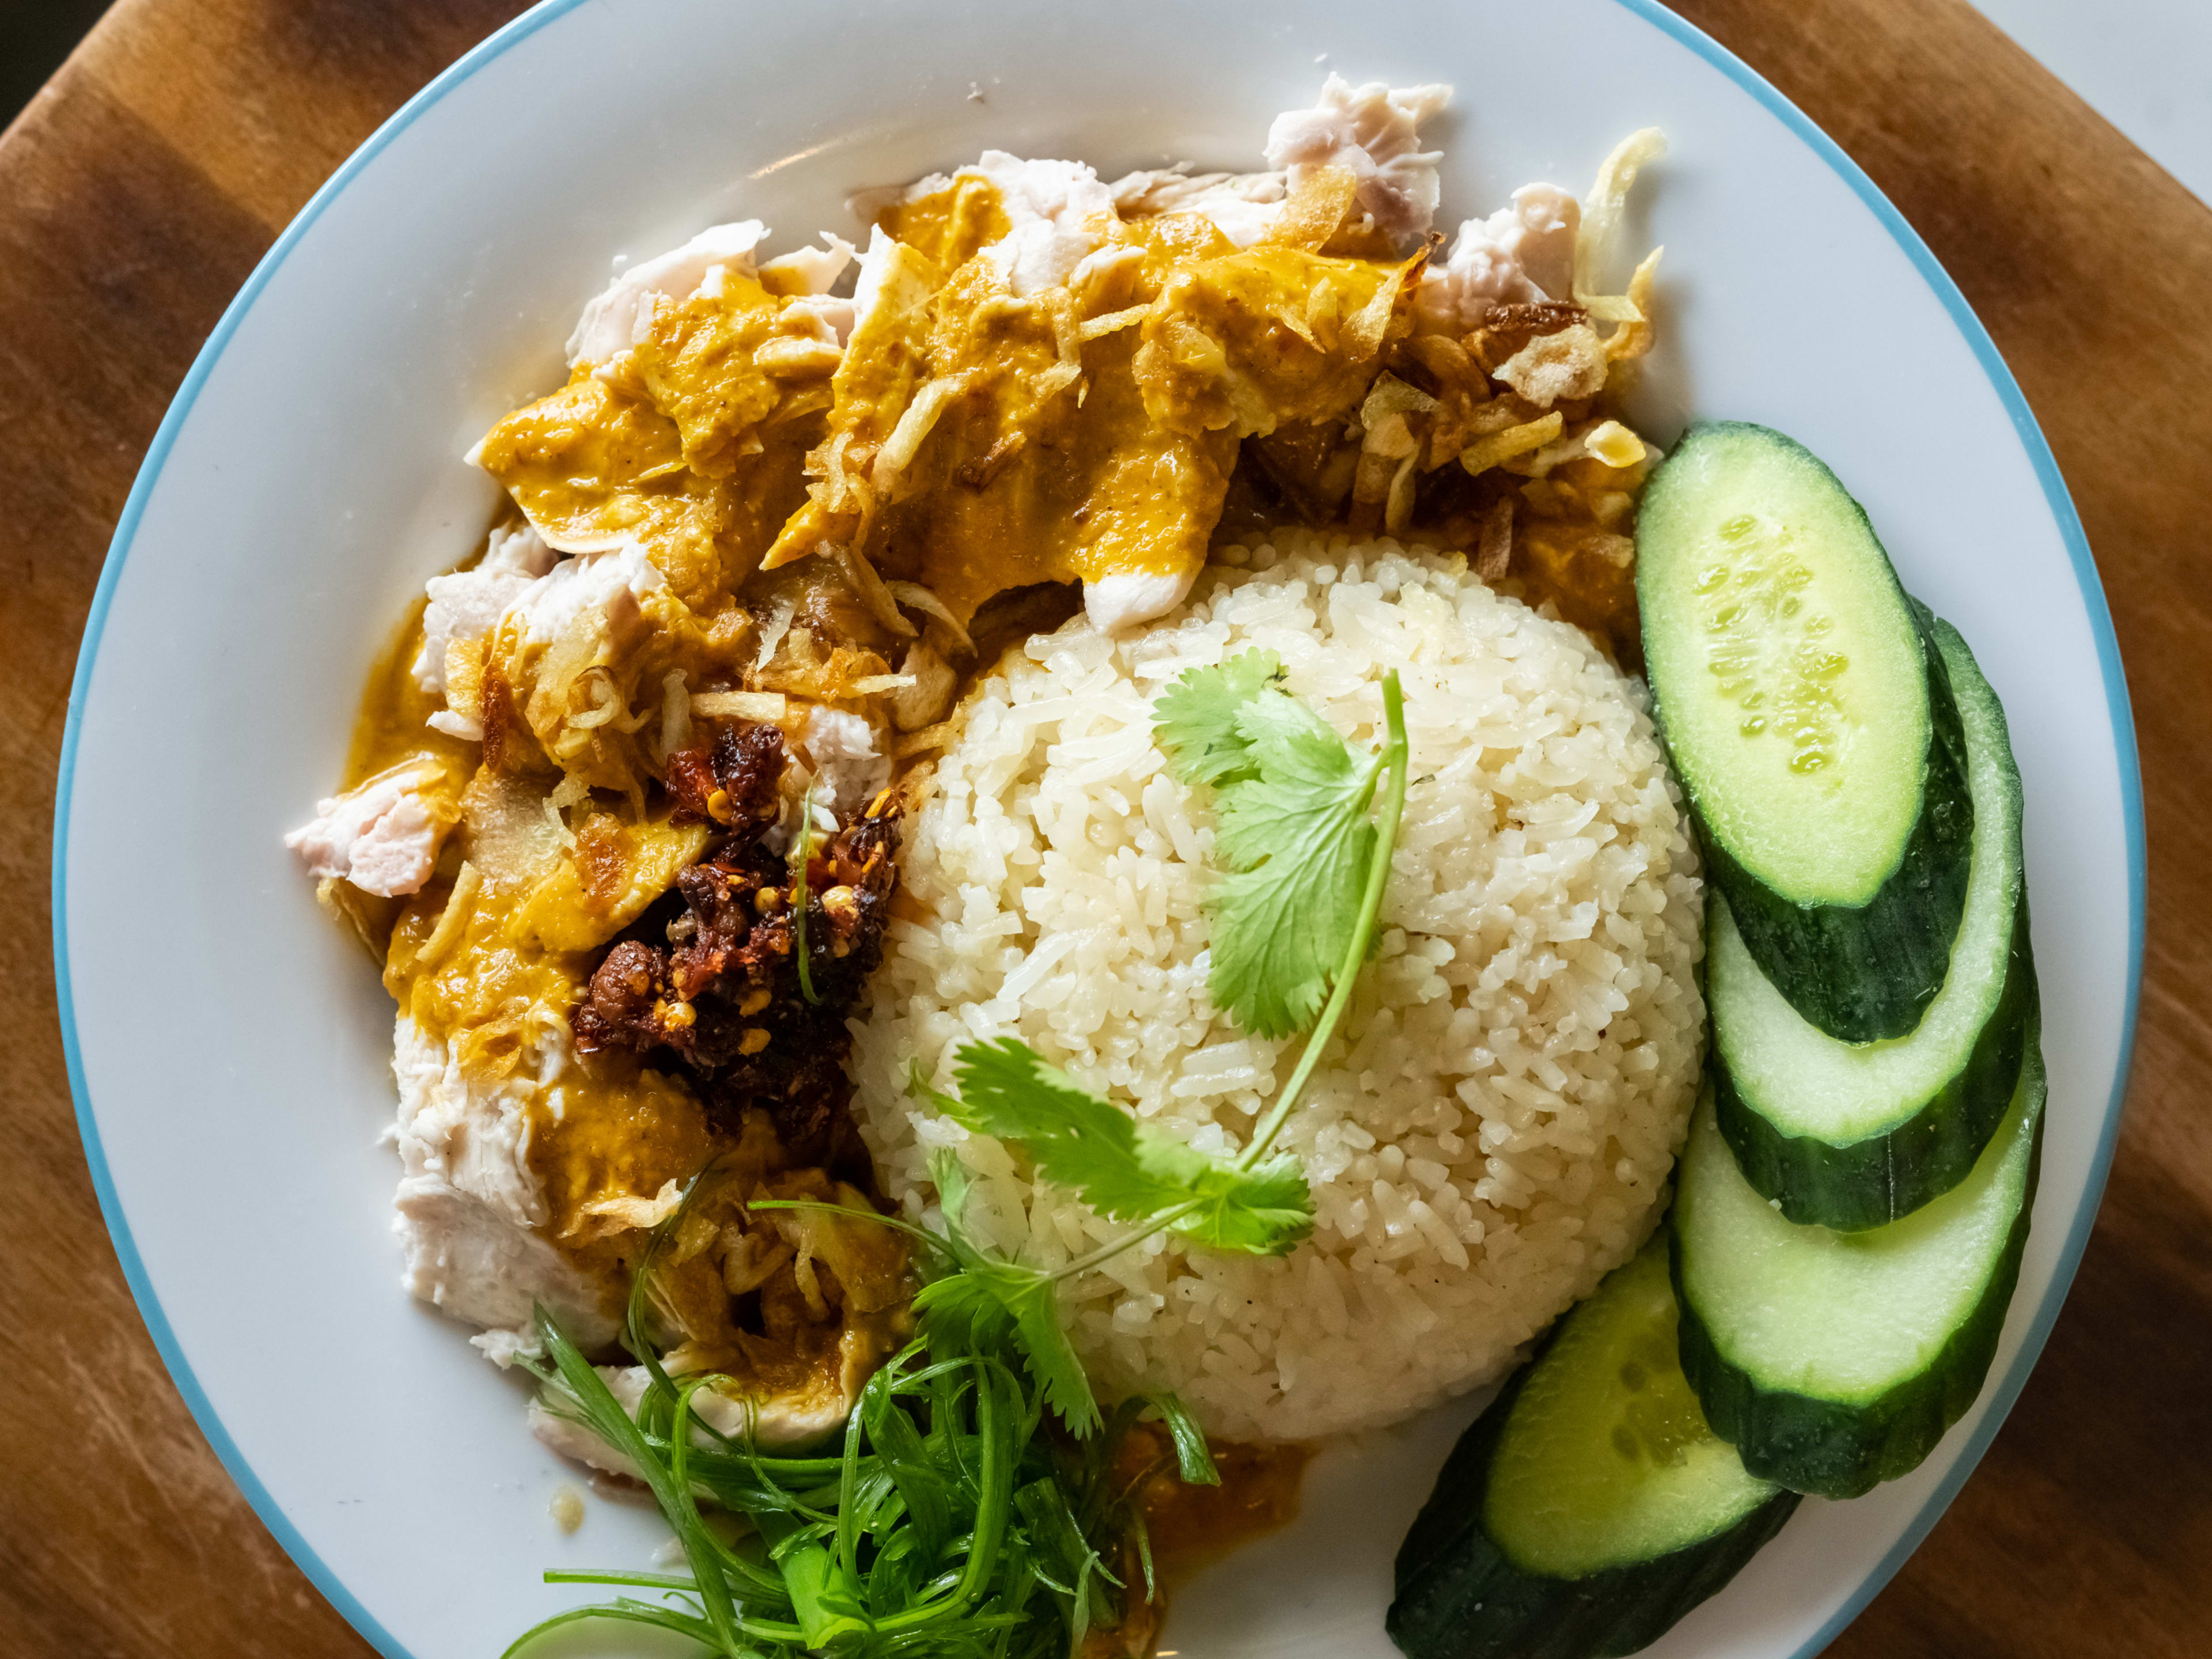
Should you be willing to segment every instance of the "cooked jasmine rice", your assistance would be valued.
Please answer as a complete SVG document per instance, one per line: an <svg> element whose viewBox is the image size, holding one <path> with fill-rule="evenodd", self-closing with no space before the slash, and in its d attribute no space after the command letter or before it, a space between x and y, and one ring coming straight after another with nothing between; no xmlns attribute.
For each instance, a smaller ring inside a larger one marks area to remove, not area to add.
<svg viewBox="0 0 2212 1659"><path fill-rule="evenodd" d="M911 1062L950 1089L958 1046L1010 1034L1148 1121L1212 1152L1237 1151L1297 1060L1299 1043L1254 1038L1214 1009L1206 992L1212 799L1171 780L1152 737L1152 703L1182 671L1266 647L1288 665L1289 689L1363 750L1381 742L1382 672L1401 671L1413 779L1382 912L1382 939L1343 1028L1283 1141L1304 1160L1318 1215L1314 1237L1282 1259L1188 1250L1161 1235L1062 1287L1062 1315L1103 1396L1142 1388L1176 1389L1220 1436L1296 1439L1382 1424L1497 1377L1529 1340L1648 1235L1686 1122L1700 1057L1700 884L1686 817L1645 711L1644 694L1576 629L1482 586L1458 556L1291 531L1225 553L1181 609L1151 627L1109 638L1079 620L1008 656L969 698L912 824L904 882L922 919L894 922L857 1040L858 1113L887 1190L914 1215L931 1216L930 1152L951 1146L976 1174L967 1225L997 1248L1038 1265L1059 1266L1125 1231L1029 1173L1015 1153L939 1117L905 1090Z"/></svg>

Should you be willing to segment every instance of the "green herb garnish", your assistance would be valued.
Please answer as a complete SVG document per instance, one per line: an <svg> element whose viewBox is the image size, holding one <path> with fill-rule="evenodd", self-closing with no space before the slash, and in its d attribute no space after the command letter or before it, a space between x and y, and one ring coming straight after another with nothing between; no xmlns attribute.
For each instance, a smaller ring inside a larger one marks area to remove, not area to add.
<svg viewBox="0 0 2212 1659"><path fill-rule="evenodd" d="M1295 1157L1276 1158L1252 1169L1209 1157L1176 1139L1146 1127L1043 1060L1023 1042L1010 1038L963 1047L957 1057L958 1097L925 1090L942 1111L972 1131L1020 1143L1041 1175L1075 1191L1098 1214L1128 1223L1144 1223L1172 1208L1171 1230L1205 1246L1269 1255L1284 1254L1311 1232L1312 1215L1304 1171Z"/></svg>
<svg viewBox="0 0 2212 1659"><path fill-rule="evenodd" d="M625 1340L650 1376L634 1419L544 1309L537 1313L543 1405L592 1431L639 1472L684 1550L689 1573L550 1571L545 1580L658 1592L657 1602L628 1595L558 1613L522 1635L507 1655L558 1629L590 1620L640 1623L684 1635L729 1659L797 1659L803 1654L1062 1659L1091 1627L1117 1626L1129 1611L1131 1557L1143 1566L1150 1597L1149 1548L1137 1499L1154 1468L1116 1478L1115 1463L1125 1434L1147 1410L1164 1418L1185 1481L1218 1483L1200 1431L1174 1398L1128 1400L1080 1445L1048 1430L1045 1417L1071 1385L1087 1404L1090 1388L1059 1327L1048 1277L988 1256L958 1231L963 1176L949 1159L934 1171L947 1198L948 1231L940 1236L891 1218L810 1200L756 1200L752 1206L822 1209L898 1228L919 1242L925 1285L915 1303L921 1334L865 1384L835 1455L776 1456L712 1428L692 1408L696 1394L730 1380L707 1374L670 1378L645 1334L654 1265L697 1194L718 1176L710 1164L653 1235L636 1275ZM735 1544L706 1522L703 1498L744 1523Z"/></svg>
<svg viewBox="0 0 2212 1659"><path fill-rule="evenodd" d="M1214 1001L1247 1030L1272 1039L1291 1036L1312 1024L1362 918L1366 878L1375 864L1379 830L1367 816L1376 788L1396 752L1402 793L1403 724L1394 726L1385 750L1362 763L1334 729L1282 689L1283 665L1274 653L1254 651L1218 666L1188 671L1155 707L1155 734L1172 774L1186 782L1211 784L1218 796L1217 853L1231 872L1214 899L1209 988Z"/></svg>
<svg viewBox="0 0 2212 1659"><path fill-rule="evenodd" d="M1171 775L1189 784L1216 785L1249 770L1252 763L1252 744L1238 727L1238 714L1264 692L1279 691L1286 673L1279 655L1271 651L1252 650L1216 666L1190 669L1153 706L1155 740L1165 757Z"/></svg>
<svg viewBox="0 0 2212 1659"><path fill-rule="evenodd" d="M1372 948L1405 798L1408 758L1401 684L1394 670L1382 681L1386 744L1364 767L1334 732L1279 689L1280 660L1256 651L1216 667L1188 672L1156 706L1156 732L1172 764L1222 792L1222 840L1243 862L1218 899L1212 947L1217 998L1243 1024L1305 1008L1283 1036L1318 1015L1291 1078L1239 1156L1216 1158L1140 1124L1014 1039L964 1045L956 1054L957 1097L928 1089L918 1074L911 1085L965 1127L1017 1144L1043 1177L1070 1188L1094 1211L1135 1229L1050 1273L995 1259L959 1296L971 1304L998 1297L1040 1376L1053 1376L1052 1405L1079 1435L1098 1419L1096 1404L1058 1323L1053 1284L1091 1270L1155 1233L1170 1230L1201 1246L1265 1255L1284 1254L1311 1233L1311 1196L1297 1159L1269 1155L1342 1021L1361 965ZM965 1173L943 1155L932 1163L954 1232ZM1235 963L1244 1012L1218 987L1224 959ZM1325 912L1294 926L1279 914L1285 907ZM1316 971L1316 952L1326 947L1336 954ZM1380 790L1379 823L1365 817Z"/></svg>
<svg viewBox="0 0 2212 1659"><path fill-rule="evenodd" d="M930 1159L945 1229L940 1246L951 1268L926 1284L915 1300L915 1311L941 1325L957 1325L973 1345L1017 1347L1047 1402L1078 1437L1088 1437L1099 1425L1099 1413L1086 1376L1059 1321L1054 1275L986 1252L968 1239L961 1223L967 1188L967 1172L956 1158L941 1151Z"/></svg>

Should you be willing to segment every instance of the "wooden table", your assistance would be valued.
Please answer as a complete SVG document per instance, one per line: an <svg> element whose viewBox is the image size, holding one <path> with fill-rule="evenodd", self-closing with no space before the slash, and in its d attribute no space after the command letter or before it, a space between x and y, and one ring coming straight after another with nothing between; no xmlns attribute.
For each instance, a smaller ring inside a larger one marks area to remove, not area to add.
<svg viewBox="0 0 2212 1659"><path fill-rule="evenodd" d="M2138 720L2151 835L2149 954L2130 1115L2100 1224L2044 1359L1984 1464L1924 1547L1830 1652L1886 1659L2110 1656L2171 1659L2212 1653L2212 1125L2201 1109L2212 1040L2195 994L2212 972L2212 797L2203 672L2212 655L2212 214L1959 0L1685 0L1680 9L1780 86L1869 171L1959 281L2019 376L2072 487L2112 599ZM306 198L374 125L441 68L520 8L514 0L124 0L0 143L0 543L10 671L0 681L0 992L16 1036L0 1096L9 1202L0 1206L0 1322L13 1351L0 1374L0 1656L306 1659L368 1651L272 1543L200 1438L146 1336L105 1236L80 1150L57 1035L47 907L52 790L76 645L115 519L161 412L227 301ZM161 890L157 816L149 822L152 902Z"/></svg>

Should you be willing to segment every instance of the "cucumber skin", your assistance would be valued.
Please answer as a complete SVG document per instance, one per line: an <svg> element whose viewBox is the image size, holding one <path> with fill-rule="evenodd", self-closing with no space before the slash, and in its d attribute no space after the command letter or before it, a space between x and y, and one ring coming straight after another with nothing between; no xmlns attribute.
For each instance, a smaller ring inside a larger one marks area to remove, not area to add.
<svg viewBox="0 0 2212 1659"><path fill-rule="evenodd" d="M1923 781L1923 811L1892 874L1863 907L1805 905L1783 896L1749 875L1708 831L1703 810L1693 811L1708 878L1725 893L1746 945L1779 992L1811 1023L1839 1041L1863 1042L1909 1034L1943 982L1965 902L1973 814L1966 784L1964 739L1944 661L1931 634L1932 614L1905 592L1892 566L1890 576L1920 635L1929 690L1930 735ZM1646 486L1648 504L1668 470L1703 438L1747 433L1802 455L1827 475L1887 562L1887 553L1863 509L1820 458L1789 435L1750 422L1693 422ZM1663 744L1668 743L1665 702L1653 685L1653 718ZM1695 809L1698 801L1669 744L1669 763ZM1648 563L1638 558L1639 598Z"/></svg>
<svg viewBox="0 0 2212 1659"><path fill-rule="evenodd" d="M1709 1058L1718 1125L1746 1181L1790 1221L1846 1232L1865 1231L1904 1217L1949 1191L1967 1176L2008 1110L2024 1059L2028 1031L2039 1007L2024 887L2015 920L2005 988L1965 1067L1917 1112L1889 1133L1843 1146L1782 1133L1740 1095L1717 1045Z"/></svg>
<svg viewBox="0 0 2212 1659"><path fill-rule="evenodd" d="M1709 878L1723 892L1747 949L1776 988L1808 1021L1838 1041L1863 1042L1906 1036L1944 983L1968 888L1973 813L1966 781L1964 734L1944 665L1922 608L1907 598L1921 635L1929 678L1930 733L1922 812L1895 870L1864 907L1802 905L1775 892L1743 871L1696 814Z"/></svg>
<svg viewBox="0 0 2212 1659"><path fill-rule="evenodd" d="M2046 1112L2038 1111L2022 1200L2003 1251L1980 1301L1932 1362L1920 1372L1866 1404L1847 1404L1763 1388L1722 1355L1686 1294L1680 1234L1671 1236L1670 1267L1679 1311L1678 1340L1681 1364L1715 1433L1735 1445L1747 1472L1797 1492L1838 1499L1856 1498L1917 1468L1978 1397L1996 1352L2019 1274L2037 1188Z"/></svg>
<svg viewBox="0 0 2212 1659"><path fill-rule="evenodd" d="M1523 1382L1549 1345L1547 1340L1455 1444L1396 1558L1385 1632L1409 1659L1617 1659L1653 1644L1692 1609L1725 1586L1747 1561L1779 1531L1801 1499L1795 1491L1780 1492L1722 1533L1655 1559L1571 1581L1541 1577L1518 1569L1487 1535L1480 1521L1489 1462Z"/></svg>

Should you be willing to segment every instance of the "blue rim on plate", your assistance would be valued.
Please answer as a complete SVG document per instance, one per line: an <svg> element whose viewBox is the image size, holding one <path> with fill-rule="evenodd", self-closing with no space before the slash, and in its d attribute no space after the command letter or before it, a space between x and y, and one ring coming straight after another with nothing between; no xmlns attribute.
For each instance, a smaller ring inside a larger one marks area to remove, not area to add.
<svg viewBox="0 0 2212 1659"><path fill-rule="evenodd" d="M1863 1610L1917 1547L1972 1473L2014 1405L2052 1328L2087 1245L2113 1155L2131 1060L2139 1000L2145 924L2146 855L2140 773L2130 705L2111 615L2081 524L2048 443L1993 339L1923 240L1856 163L1778 90L1711 37L1652 0L1613 0L1723 72L1803 141L1863 200L1939 298L1995 389L2027 454L2066 546L2094 638L2120 775L2129 895L2128 969L2118 1057L2081 1205L2059 1250L2051 1280L2010 1368L1989 1392L1990 1405L1958 1461L1890 1551L1794 1659L1812 1659ZM177 434L234 334L267 284L325 210L400 132L482 68L585 0L545 0L461 57L408 101L333 173L279 237L226 310L189 372L155 434L121 514L91 605L71 688L57 785L52 908L58 1016L76 1113L99 1204L136 1303L176 1386L209 1443L270 1532L333 1607L388 1659L413 1659L316 1553L267 1490L227 1431L188 1364L148 1277L112 1181L89 1100L77 1038L68 955L66 857L76 752L84 705L110 605L146 505Z"/></svg>

